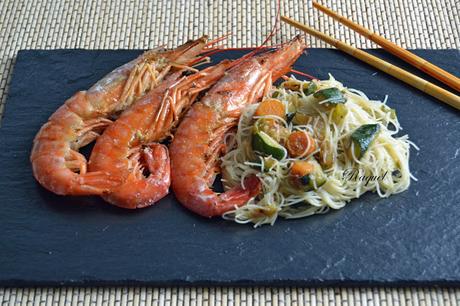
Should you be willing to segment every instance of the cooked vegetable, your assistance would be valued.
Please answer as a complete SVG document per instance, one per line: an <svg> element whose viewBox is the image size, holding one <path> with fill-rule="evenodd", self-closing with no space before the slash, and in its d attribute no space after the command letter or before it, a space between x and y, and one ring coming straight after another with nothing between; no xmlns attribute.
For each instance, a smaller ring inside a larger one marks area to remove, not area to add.
<svg viewBox="0 0 460 306"><path fill-rule="evenodd" d="M313 172L315 167L314 167L313 163L308 162L308 161L299 160L294 162L293 163L290 172L291 175L297 177L302 177L309 174Z"/></svg>
<svg viewBox="0 0 460 306"><path fill-rule="evenodd" d="M323 185L326 181L326 177L320 165L316 160L313 159L308 161L303 161L299 160L294 162L290 170L290 183L295 187L300 188L305 191L310 190L317 189Z"/></svg>
<svg viewBox="0 0 460 306"><path fill-rule="evenodd" d="M377 124L367 124L359 127L351 134L350 139L351 139L350 146L350 156L351 154L351 148L354 148L354 156L359 159L361 159L369 148L374 140L378 134L380 130L380 126Z"/></svg>
<svg viewBox="0 0 460 306"><path fill-rule="evenodd" d="M278 142L284 142L284 140L288 137L289 133L289 131L279 122L273 119L267 118L260 118L258 119L257 119L254 125L254 133L261 131L265 132L267 134L272 138Z"/></svg>
<svg viewBox="0 0 460 306"><path fill-rule="evenodd" d="M329 80L300 81L292 78L282 86L274 87L270 93L276 93L276 99L284 103L287 123L272 115L253 118L259 104L250 105L241 115L236 135L231 132L228 138L229 145L234 146L222 158L221 168L229 171L223 171L224 185L227 190L243 184L248 176L255 173L262 184L262 192L248 202L223 215L225 219L244 224L252 222L256 227L265 224L273 224L280 218L301 218L326 212L331 209L340 209L353 199L358 198L367 192L373 191L381 197L386 197L406 190L409 186L412 175L409 169L409 148L411 144L407 135L395 136L401 128L394 112L386 103L369 99L363 92L345 87L331 76ZM278 158L272 157L273 150L277 150L279 154ZM307 142L311 139L313 144L310 149ZM343 103L334 103L341 99ZM272 138L263 138L267 135Z"/></svg>
<svg viewBox="0 0 460 306"><path fill-rule="evenodd" d="M337 124L341 124L346 116L348 111L345 105L343 104L337 104L332 111L332 121Z"/></svg>
<svg viewBox="0 0 460 306"><path fill-rule="evenodd" d="M380 109L385 112L389 112L390 114L390 118L394 120L397 118L396 114L396 110L387 106L388 105L383 104Z"/></svg>
<svg viewBox="0 0 460 306"><path fill-rule="evenodd" d="M315 82L309 82L306 86L304 85L303 89L303 93L308 96L308 95L312 94L316 91L318 87Z"/></svg>
<svg viewBox="0 0 460 306"><path fill-rule="evenodd" d="M270 115L277 116L281 118L285 119L286 115L285 107L283 103L280 101L276 99L266 99L260 103L254 114L254 116L263 116Z"/></svg>
<svg viewBox="0 0 460 306"><path fill-rule="evenodd" d="M289 79L281 84L281 87L283 87L287 89L289 89L293 91L299 91L300 89L301 83L298 81L293 79Z"/></svg>
<svg viewBox="0 0 460 306"><path fill-rule="evenodd" d="M394 120L395 120L397 119L396 110L392 108L390 108L390 118Z"/></svg>
<svg viewBox="0 0 460 306"><path fill-rule="evenodd" d="M307 125L310 121L312 117L309 115L305 114L301 112L296 112L292 120L293 124L298 125Z"/></svg>
<svg viewBox="0 0 460 306"><path fill-rule="evenodd" d="M338 88L334 87L331 88L328 88L320 90L314 93L314 97L322 101L327 101L327 103L332 104L346 103L346 99L342 93Z"/></svg>
<svg viewBox="0 0 460 306"><path fill-rule="evenodd" d="M270 137L269 135L262 131L259 131L252 136L252 147L254 151L261 153L267 156L271 156L279 160L283 159L286 154L284 147L280 145L277 141Z"/></svg>
<svg viewBox="0 0 460 306"><path fill-rule="evenodd" d="M286 147L291 157L303 157L307 156L316 150L316 144L313 138L305 131L295 131L290 134L288 138L286 143Z"/></svg>
<svg viewBox="0 0 460 306"><path fill-rule="evenodd" d="M275 159L269 156L270 157L265 157L264 160L264 171L268 171L275 165L276 161Z"/></svg>

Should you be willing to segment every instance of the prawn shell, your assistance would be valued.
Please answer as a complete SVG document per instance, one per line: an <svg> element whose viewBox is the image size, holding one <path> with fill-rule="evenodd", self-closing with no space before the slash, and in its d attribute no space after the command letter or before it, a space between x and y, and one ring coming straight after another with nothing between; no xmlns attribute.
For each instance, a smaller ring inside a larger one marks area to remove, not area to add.
<svg viewBox="0 0 460 306"><path fill-rule="evenodd" d="M298 37L280 49L255 56L246 58L227 73L208 93L201 102L194 105L180 125L170 147L172 167L172 189L182 205L201 216L208 217L219 216L228 211L245 204L260 192L261 184L258 178L253 175L247 177L244 183L245 187L239 186L220 194L213 191L211 185L216 171L218 159L222 151L225 134L237 124L238 117L246 106L256 102L267 92L273 81L280 77L289 71L291 66L302 53L306 46Z"/></svg>

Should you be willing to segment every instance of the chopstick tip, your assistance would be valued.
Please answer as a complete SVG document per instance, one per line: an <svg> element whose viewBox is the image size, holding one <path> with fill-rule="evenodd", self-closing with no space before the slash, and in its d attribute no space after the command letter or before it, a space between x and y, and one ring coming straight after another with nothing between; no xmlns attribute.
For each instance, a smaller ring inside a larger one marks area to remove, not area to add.
<svg viewBox="0 0 460 306"><path fill-rule="evenodd" d="M312 3L313 7L320 7L321 5L321 4L314 0L312 0Z"/></svg>

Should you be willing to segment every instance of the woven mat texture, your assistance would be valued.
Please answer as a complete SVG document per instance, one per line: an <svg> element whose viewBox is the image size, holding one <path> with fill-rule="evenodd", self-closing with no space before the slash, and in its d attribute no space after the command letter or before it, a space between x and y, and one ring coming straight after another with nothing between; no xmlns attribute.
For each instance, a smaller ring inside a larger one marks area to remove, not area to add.
<svg viewBox="0 0 460 306"><path fill-rule="evenodd" d="M233 34L228 40L228 47L254 46L261 43L274 24L277 2L269 0L254 1L188 0L131 0L32 1L0 0L0 116L5 102L17 51L23 49L83 48L92 49L144 49L165 44L170 47L205 33L215 37L229 32ZM460 305L460 289L448 288L234 288L227 287L199 288L155 288L145 287L65 288L0 288L0 305L162 305L172 306L179 305L291 305ZM460 48L460 0L322 0L325 4L365 26L380 33L405 48ZM281 5L281 13L316 27L358 47L375 47L375 45L314 10L308 1L284 1ZM273 44L285 41L296 34L296 30L281 24L281 28L272 41ZM324 43L306 36L306 41L313 47L327 47Z"/></svg>

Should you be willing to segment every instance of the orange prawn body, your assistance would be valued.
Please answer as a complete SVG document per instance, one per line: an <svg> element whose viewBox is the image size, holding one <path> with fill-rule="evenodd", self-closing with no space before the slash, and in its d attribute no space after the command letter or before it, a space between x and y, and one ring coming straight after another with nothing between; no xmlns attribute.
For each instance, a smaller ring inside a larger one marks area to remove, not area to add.
<svg viewBox="0 0 460 306"><path fill-rule="evenodd" d="M219 156L222 152L225 134L232 128L236 126L240 115L244 107L258 101L271 88L272 82L287 73L306 47L298 37L280 49L250 58L245 60L233 68L217 83L213 86L202 100L194 104L177 129L175 136L170 148L172 188L179 201L187 208L200 215L207 217L219 216L237 206L243 205L260 192L261 187L259 179L254 176L248 177L244 183L244 187L237 187L220 194L213 191L210 187L214 180Z"/></svg>
<svg viewBox="0 0 460 306"><path fill-rule="evenodd" d="M225 61L187 76L182 76L183 71L171 73L162 84L140 99L129 109L122 114L97 140L91 155L89 165L90 171L101 171L109 173L113 178L122 182L104 194L103 198L114 205L131 209L141 208L152 205L167 194L170 186L170 166L168 150L165 145L157 143L170 136L172 130L190 107L200 92L210 87L222 77L229 66L231 61Z"/></svg>
<svg viewBox="0 0 460 306"><path fill-rule="evenodd" d="M80 148L94 141L104 129L113 122L108 118L115 116L130 106L134 101L160 84L171 68L177 66L181 67L193 63L206 45L207 38L203 37L197 40L189 42L173 50L154 50L148 51L132 61L114 70L94 85L87 91L80 91L66 101L49 119L38 132L34 140L30 158L32 165L34 177L45 188L59 195L99 195L121 183L106 171L88 172L86 158L78 152Z"/></svg>

